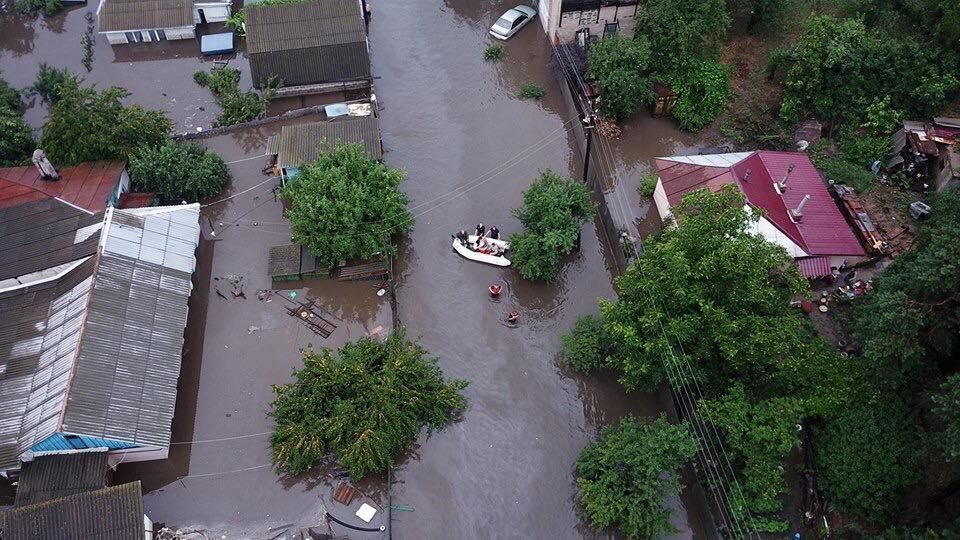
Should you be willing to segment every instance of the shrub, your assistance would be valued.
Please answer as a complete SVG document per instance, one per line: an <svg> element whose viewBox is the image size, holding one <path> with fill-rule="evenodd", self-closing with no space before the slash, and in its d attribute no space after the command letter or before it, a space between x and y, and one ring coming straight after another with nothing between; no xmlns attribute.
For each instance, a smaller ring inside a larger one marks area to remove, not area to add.
<svg viewBox="0 0 960 540"><path fill-rule="evenodd" d="M9 109L15 111L19 111L21 95L19 91L8 84L4 79L0 79L0 109Z"/></svg>
<svg viewBox="0 0 960 540"><path fill-rule="evenodd" d="M39 70L33 84L29 89L33 92L39 95L46 101L51 103L57 100L59 88L66 83L69 78L76 78L76 76L66 68L60 69L50 67L47 63L40 62Z"/></svg>
<svg viewBox="0 0 960 540"><path fill-rule="evenodd" d="M614 343L599 317L591 315L585 315L578 318L572 331L561 336L561 350L564 357L577 372L587 373L607 367L608 363L608 357L613 353Z"/></svg>
<svg viewBox="0 0 960 540"><path fill-rule="evenodd" d="M277 470L296 475L308 470L332 452L354 480L359 480L371 472L383 472L419 435L423 426L429 431L441 429L466 402L460 391L467 386L465 381L445 380L439 367L420 345L406 339L403 329L394 332L383 342L367 337L347 343L334 354L328 348L304 351L303 367L293 373L293 382L273 387L275 395L270 414L277 422L270 440L274 465Z"/></svg>
<svg viewBox="0 0 960 540"><path fill-rule="evenodd" d="M85 161L116 159L126 159L138 148L145 145L160 146L167 140L172 126L171 122L162 112L144 109L138 105L124 106L122 100L130 95L127 90L117 87L111 87L99 93L94 87L82 87L79 80L69 76L58 88L58 98L50 108L49 118L43 130L41 145L52 162L60 166L69 166Z"/></svg>
<svg viewBox="0 0 960 540"><path fill-rule="evenodd" d="M503 46L499 44L494 44L487 47L484 51L483 55L485 60L490 61L498 61L504 59L505 53Z"/></svg>
<svg viewBox="0 0 960 540"><path fill-rule="evenodd" d="M47 15L52 15L62 10L64 6L60 0L16 0L14 5L17 11L22 13L34 15L40 13Z"/></svg>
<svg viewBox="0 0 960 540"><path fill-rule="evenodd" d="M133 186L139 190L157 192L164 200L171 201L186 200L190 202L198 201L222 191L229 178L229 168L219 155L198 145L168 141L161 146L140 148L130 160L129 171Z"/></svg>
<svg viewBox="0 0 960 540"><path fill-rule="evenodd" d="M194 81L201 86L209 88L214 95L222 111L215 122L214 127L230 126L254 120L264 113L269 102L275 94L278 85L273 79L268 83L266 88L260 93L252 90L240 91L239 87L240 77L240 70L229 68L218 68L209 72L198 71L193 74Z"/></svg>
<svg viewBox="0 0 960 540"><path fill-rule="evenodd" d="M639 187L639 193L645 197L652 197L656 189L658 178L654 173L646 173L642 178Z"/></svg>
<svg viewBox="0 0 960 540"><path fill-rule="evenodd" d="M340 146L322 153L316 161L301 168L300 174L284 188L284 196L289 197L291 204L288 214L295 242L309 246L317 261L329 267L344 259L364 258L395 253L390 236L405 233L412 227L414 219L407 209L408 196L398 188L406 175L402 170L388 167L371 157L360 144Z"/></svg>
<svg viewBox="0 0 960 540"><path fill-rule="evenodd" d="M33 141L30 128L16 110L5 107L0 107L0 166L11 166L18 165L29 159L33 148Z"/></svg>
<svg viewBox="0 0 960 540"><path fill-rule="evenodd" d="M674 75L668 77L677 96L677 101L672 114L682 129L696 131L708 126L723 110L726 104L729 90L729 78L724 66L717 62L698 59L690 59L685 61Z"/></svg>
<svg viewBox="0 0 960 540"><path fill-rule="evenodd" d="M645 102L652 100L652 81L649 74L650 56L650 47L646 40L641 37L633 39L615 37L602 39L590 47L588 61L588 76L595 80L600 90L599 111L603 116L615 119L625 118L637 112Z"/></svg>
<svg viewBox="0 0 960 540"><path fill-rule="evenodd" d="M659 73L669 73L675 71L680 64L692 58L711 58L715 56L718 44L725 34L731 21L726 0L703 0L696 2L685 0L646 0L638 12L635 21L635 36L648 42L652 53L650 66Z"/></svg>
<svg viewBox="0 0 960 540"><path fill-rule="evenodd" d="M535 83L526 83L521 89L518 95L521 99L530 99L541 100L545 95L545 90L539 85Z"/></svg>
<svg viewBox="0 0 960 540"><path fill-rule="evenodd" d="M657 538L674 531L670 521L671 510L667 503L668 499L678 494L682 488L679 477L679 467L696 454L697 444L689 433L686 424L672 425L662 416L652 422L646 422L627 417L617 426L604 427L597 441L589 444L579 454L576 463L578 494L585 513L594 527L601 529L615 527L630 538Z"/></svg>
<svg viewBox="0 0 960 540"><path fill-rule="evenodd" d="M523 194L523 207L514 210L514 214L523 224L528 231L511 235L510 242L513 263L525 279L551 281L559 270L560 257L573 251L577 244L582 225L592 218L594 212L589 190L582 182L560 176L546 169Z"/></svg>

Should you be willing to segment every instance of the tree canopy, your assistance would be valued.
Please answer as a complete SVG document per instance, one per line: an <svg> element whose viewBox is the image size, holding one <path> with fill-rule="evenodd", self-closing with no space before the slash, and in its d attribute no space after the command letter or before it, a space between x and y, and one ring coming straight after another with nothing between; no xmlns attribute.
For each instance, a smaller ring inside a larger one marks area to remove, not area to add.
<svg viewBox="0 0 960 540"><path fill-rule="evenodd" d="M185 200L189 202L195 202L220 192L225 187L230 175L228 166L219 155L196 144L169 141L158 147L143 146L130 158L129 167L131 182L136 190L157 192L162 198L168 201Z"/></svg>
<svg viewBox="0 0 960 540"><path fill-rule="evenodd" d="M514 214L526 228L525 232L512 234L510 240L511 257L513 264L525 279L547 281L553 280L559 270L561 257L572 252L577 245L582 225L592 218L594 210L588 188L581 182L560 176L549 169L542 172L523 194L523 207L514 210Z"/></svg>
<svg viewBox="0 0 960 540"><path fill-rule="evenodd" d="M49 117L41 138L41 147L56 166L67 166L86 161L114 159L127 159L138 148L145 145L158 146L167 141L173 124L163 113L153 110L146 110L138 105L124 106L122 100L130 95L124 88L110 87L99 93L94 86L84 87L78 79L69 76L58 88L58 99L51 107Z"/></svg>
<svg viewBox="0 0 960 540"><path fill-rule="evenodd" d="M669 73L674 71L684 62L692 58L713 58L716 54L720 41L724 36L731 21L725 0L706 0L695 2L683 0L647 0L640 5L635 23L635 36L641 36L648 41L651 54L651 68L660 73Z"/></svg>
<svg viewBox="0 0 960 540"><path fill-rule="evenodd" d="M388 167L371 157L360 144L341 145L322 153L315 162L302 167L297 177L289 182L283 193L292 203L287 215L291 223L294 240L309 247L319 262L331 267L341 260L353 258L367 258L394 253L395 249L391 241L392 236L406 233L412 227L414 218L407 209L408 196L398 188L406 175L402 170Z"/></svg>
<svg viewBox="0 0 960 540"><path fill-rule="evenodd" d="M407 339L403 330L396 330L383 342L365 336L356 342L349 342L334 353L327 348L304 351L304 366L293 373L294 382L274 386L275 398L270 413L277 423L271 438L273 461L278 471L299 474L308 470L330 453L345 467L353 479L358 480L372 472L383 472L418 437L422 426L431 431L441 429L466 403L461 393L467 382L456 380L446 380L436 363L420 345Z"/></svg>
<svg viewBox="0 0 960 540"><path fill-rule="evenodd" d="M664 534L674 532L670 519L671 511L666 502L668 498L679 493L682 487L679 478L679 467L696 454L697 444L689 433L686 424L672 425L662 416L651 422L643 421L630 417L623 419L618 426L606 426L601 432L598 440L589 444L580 452L576 463L577 483L580 501L590 522L599 529L616 528L630 538L657 538Z"/></svg>
<svg viewBox="0 0 960 540"><path fill-rule="evenodd" d="M624 118L636 113L644 103L652 99L652 83L649 71L651 53L649 43L641 36L634 39L616 37L602 39L590 47L588 61L588 76L595 80L600 89L601 95L598 106L602 115L615 119Z"/></svg>
<svg viewBox="0 0 960 540"><path fill-rule="evenodd" d="M19 110L20 104L20 93L9 85L5 80L0 79L0 166L8 166L17 165L29 158L32 151L33 142L31 130L22 117Z"/></svg>

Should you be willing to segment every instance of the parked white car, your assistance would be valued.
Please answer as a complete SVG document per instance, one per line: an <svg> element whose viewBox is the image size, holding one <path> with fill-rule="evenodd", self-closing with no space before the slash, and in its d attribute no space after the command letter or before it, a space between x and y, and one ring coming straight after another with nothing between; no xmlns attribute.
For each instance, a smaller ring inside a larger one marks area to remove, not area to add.
<svg viewBox="0 0 960 540"><path fill-rule="evenodd" d="M519 5L505 12L491 28L489 33L497 39L504 40L508 39L536 17L537 12L534 8L524 5Z"/></svg>

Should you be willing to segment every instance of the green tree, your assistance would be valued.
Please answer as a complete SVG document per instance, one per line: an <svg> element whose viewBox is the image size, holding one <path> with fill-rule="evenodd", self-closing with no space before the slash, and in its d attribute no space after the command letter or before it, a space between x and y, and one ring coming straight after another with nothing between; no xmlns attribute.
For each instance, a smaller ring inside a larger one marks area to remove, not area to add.
<svg viewBox="0 0 960 540"><path fill-rule="evenodd" d="M711 58L715 56L720 42L724 36L730 23L730 18L725 0L706 0L695 2L683 0L647 0L640 5L635 22L635 36L648 40L651 53L651 66L657 73L670 73L675 71L683 62L695 57Z"/></svg>
<svg viewBox="0 0 960 540"><path fill-rule="evenodd" d="M11 86L4 79L0 79L0 109L8 109L18 111L20 106L20 92Z"/></svg>
<svg viewBox="0 0 960 540"><path fill-rule="evenodd" d="M677 96L677 101L672 114L682 129L696 131L707 126L724 110L729 92L729 79L725 67L716 61L693 58L680 63L673 75L668 77Z"/></svg>
<svg viewBox="0 0 960 540"><path fill-rule="evenodd" d="M932 399L935 405L934 412L938 414L944 422L946 427L943 433L939 435L938 439L943 450L948 457L954 460L960 457L960 374L953 374L941 385L940 392L934 395Z"/></svg>
<svg viewBox="0 0 960 540"><path fill-rule="evenodd" d="M396 252L390 236L406 233L412 227L414 218L407 209L408 196L398 188L406 175L402 170L388 167L372 158L359 143L340 146L322 153L314 163L304 166L297 177L287 184L283 194L292 201L288 214L295 242L308 246L321 263L331 267L343 259L364 258Z"/></svg>
<svg viewBox="0 0 960 540"><path fill-rule="evenodd" d="M893 514L903 490L918 481L921 475L917 457L919 434L916 428L916 420L904 404L894 395L883 395L856 401L837 417L827 422L822 434L815 436L818 459L822 472L822 485L832 500L842 511L860 516L869 522L877 524L885 523Z"/></svg>
<svg viewBox="0 0 960 540"><path fill-rule="evenodd" d="M69 78L59 86L58 99L51 107L48 121L43 130L41 146L56 166L69 166L85 161L112 159L127 159L138 147L146 145L160 146L167 140L172 127L171 122L162 112L144 109L138 105L124 106L121 101L130 95L127 90L117 87L111 87L99 93L95 87L83 87L77 78Z"/></svg>
<svg viewBox="0 0 960 540"><path fill-rule="evenodd" d="M614 354L615 348L612 338L599 317L592 315L585 315L578 318L574 327L571 331L561 337L562 345L561 349L563 356L576 371L587 373L609 366L609 357Z"/></svg>
<svg viewBox="0 0 960 540"><path fill-rule="evenodd" d="M759 217L745 212L743 195L733 186L726 186L716 193L703 190L688 194L675 210L680 225L650 242L633 267L618 280L619 301L601 303L602 316L618 345L617 368L622 372L621 381L627 387L652 389L666 377L665 365L675 355L678 361L691 364L697 375L722 388L731 379L768 380L777 373L776 359L789 357L796 352L791 349L802 335L799 315L788 307L791 298L806 289L805 282L789 256L782 248L748 232L748 226Z"/></svg>
<svg viewBox="0 0 960 540"><path fill-rule="evenodd" d="M76 76L66 68L60 69L54 68L41 61L38 72L32 85L29 90L41 96L41 98L48 102L53 102L57 99L60 86L66 83L69 78L76 79Z"/></svg>
<svg viewBox="0 0 960 540"><path fill-rule="evenodd" d="M30 128L16 110L0 106L0 166L9 166L18 165L29 158L33 145L33 141Z"/></svg>
<svg viewBox="0 0 960 540"><path fill-rule="evenodd" d="M52 15L62 10L64 7L61 0L15 0L14 4L17 11L25 14L34 15L41 13L45 15Z"/></svg>
<svg viewBox="0 0 960 540"><path fill-rule="evenodd" d="M600 89L601 95L598 105L601 115L615 119L625 118L637 112L645 102L652 100L652 83L649 72L651 53L649 43L643 38L630 39L615 37L602 39L589 48L588 69L588 76L595 80Z"/></svg>
<svg viewBox="0 0 960 540"><path fill-rule="evenodd" d="M168 141L161 146L154 147L148 146L141 147L131 158L129 164L129 171L132 185L140 191L149 191L156 192L164 199L170 201L186 200L190 202L195 202L220 192L225 187L230 175L228 166L219 155L198 145Z"/></svg>
<svg viewBox="0 0 960 540"><path fill-rule="evenodd" d="M754 518L753 527L764 532L787 532L788 522L779 518L779 513L782 509L782 496L787 490L782 463L789 453L800 443L796 427L801 419L803 404L801 400L791 397L779 397L753 402L748 398L742 383L736 383L721 399L704 401L698 404L703 416L720 429L731 450L742 462L742 476L743 502ZM747 519L747 513L740 511L740 517Z"/></svg>
<svg viewBox="0 0 960 540"><path fill-rule="evenodd" d="M526 228L526 232L510 235L511 260L524 279L551 281L557 274L561 257L572 252L577 245L582 226L592 218L594 210L588 188L581 182L560 176L549 169L542 172L523 194L523 207L514 210L514 214Z"/></svg>
<svg viewBox="0 0 960 540"><path fill-rule="evenodd" d="M667 499L679 493L682 488L679 478L679 468L697 452L697 445L684 424L672 425L662 416L651 423L628 417L622 420L618 426L607 426L602 430L598 441L591 443L580 452L576 464L577 482L580 500L591 523L599 529L616 528L630 538L656 538L675 531L670 522L671 511L667 505Z"/></svg>
<svg viewBox="0 0 960 540"><path fill-rule="evenodd" d="M277 470L296 475L309 470L331 452L354 479L359 480L371 472L382 472L417 439L423 426L430 431L441 429L466 402L461 393L467 382L456 380L446 380L436 363L420 345L407 339L403 330L396 330L384 342L366 337L356 342L349 342L334 353L328 349L304 351L304 366L293 373L293 382L273 387L275 395L270 414L276 423L271 439L273 461Z"/></svg>
<svg viewBox="0 0 960 540"><path fill-rule="evenodd" d="M273 80L259 93L253 90L241 91L239 85L241 72L237 69L229 68L216 68L208 72L198 71L193 74L194 81L201 86L208 87L214 95L217 102L222 111L213 125L219 127L234 125L254 120L264 114L270 101L274 96L279 85Z"/></svg>

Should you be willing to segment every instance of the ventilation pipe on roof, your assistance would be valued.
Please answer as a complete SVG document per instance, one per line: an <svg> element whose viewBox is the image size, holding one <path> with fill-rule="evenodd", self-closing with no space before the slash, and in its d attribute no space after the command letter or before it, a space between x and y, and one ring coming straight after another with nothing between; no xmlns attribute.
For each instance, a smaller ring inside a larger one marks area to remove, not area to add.
<svg viewBox="0 0 960 540"><path fill-rule="evenodd" d="M742 178L742 181L746 183L747 182L748 182L752 172L752 170L748 168L745 172Z"/></svg>
<svg viewBox="0 0 960 540"><path fill-rule="evenodd" d="M790 163L781 181L775 184L775 186L779 193L782 194L786 191L787 187L787 183L789 178L789 174L791 173L794 168L794 164Z"/></svg>
<svg viewBox="0 0 960 540"><path fill-rule="evenodd" d="M802 211L804 207L810 199L812 197L808 194L803 197L803 198L795 209L790 210L790 214L791 218L795 221L800 221L802 218Z"/></svg>
<svg viewBox="0 0 960 540"><path fill-rule="evenodd" d="M46 156L44 151L41 149L36 149L32 156L32 161L44 180L49 180L54 181L60 179L60 176L52 164Z"/></svg>

